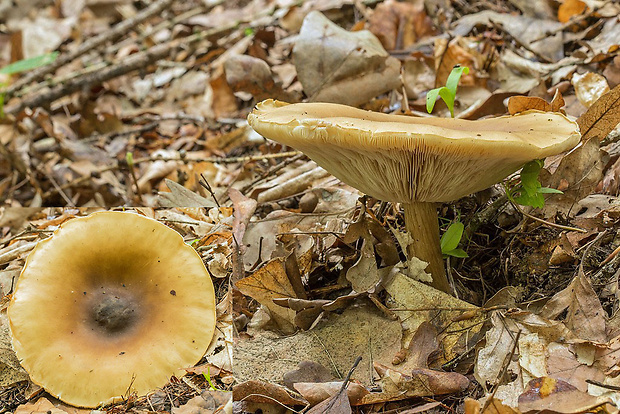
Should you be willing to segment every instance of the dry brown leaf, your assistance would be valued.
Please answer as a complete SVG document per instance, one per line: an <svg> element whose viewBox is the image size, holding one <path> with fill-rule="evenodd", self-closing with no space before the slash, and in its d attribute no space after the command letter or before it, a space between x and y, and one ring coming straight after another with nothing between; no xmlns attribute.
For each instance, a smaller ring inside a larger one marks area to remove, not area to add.
<svg viewBox="0 0 620 414"><path fill-rule="evenodd" d="M335 395L325 400L308 411L307 414L351 414L352 412L351 406L346 392L339 392Z"/></svg>
<svg viewBox="0 0 620 414"><path fill-rule="evenodd" d="M550 343L546 349L548 355L546 360L547 372L546 376L563 381L583 392L588 391L588 384L585 380L592 380L601 382L605 380L605 375L598 363L592 364L590 360L586 361L589 365L578 360L581 353L578 346L572 346L572 352L566 344ZM590 346L595 352L597 350ZM589 354L594 354L590 350Z"/></svg>
<svg viewBox="0 0 620 414"><path fill-rule="evenodd" d="M409 344L409 355L408 357L412 365L421 368L428 368L428 357L437 350L439 345L437 336L438 334L436 328L430 323L425 321L418 327Z"/></svg>
<svg viewBox="0 0 620 414"><path fill-rule="evenodd" d="M577 121L579 125L582 136L582 141L586 141L594 138L600 142L620 123L620 84L612 90L604 95L588 108L587 112L582 115Z"/></svg>
<svg viewBox="0 0 620 414"><path fill-rule="evenodd" d="M563 194L553 194L546 199L546 203L542 210L545 217L552 217L558 212L565 214L572 213L573 215L577 213L575 206L577 202L592 193L603 176L602 172L607 158L600 149L599 140L591 139L582 143L582 145L563 157L556 171L551 175L541 173L541 181L545 187L562 188Z"/></svg>
<svg viewBox="0 0 620 414"><path fill-rule="evenodd" d="M268 64L263 60L252 56L244 55L233 55L226 60L224 67L226 75L226 80L234 92L245 92L249 93L258 101L270 98L277 99L290 102L293 97L283 91L281 86L275 82Z"/></svg>
<svg viewBox="0 0 620 414"><path fill-rule="evenodd" d="M335 398L339 394L342 387L342 381L332 381L328 382L299 382L294 384L294 389L298 391L311 405L316 405L330 398ZM358 383L354 382L350 382L347 386L346 391L341 393L348 396L349 403L352 405L358 404L369 392L365 387Z"/></svg>
<svg viewBox="0 0 620 414"><path fill-rule="evenodd" d="M65 410L58 408L47 399L42 397L36 401L32 403L27 403L18 407L14 412L14 414L67 414L69 413ZM85 413L91 410L79 410Z"/></svg>
<svg viewBox="0 0 620 414"><path fill-rule="evenodd" d="M484 414L523 414L516 408L511 407L505 405L497 399L493 398L486 406ZM468 397L465 399L464 406L464 414L481 414L482 409L485 404L475 400Z"/></svg>
<svg viewBox="0 0 620 414"><path fill-rule="evenodd" d="M318 11L313 11L306 16L300 33L293 50L293 61L297 69L298 78L304 87L304 91L312 101L320 101L340 103L355 106L366 102L376 96L400 86L400 64L398 60L387 53L377 38L370 31L349 32L334 24Z"/></svg>
<svg viewBox="0 0 620 414"><path fill-rule="evenodd" d="M308 383L320 383L335 380L335 378L327 368L317 362L311 361L301 361L298 365L296 369L288 372L283 376L283 381L286 386L292 389L294 384L303 382Z"/></svg>
<svg viewBox="0 0 620 414"><path fill-rule="evenodd" d="M476 50L471 49L469 39L460 37L456 37L446 44L441 41L436 41L434 55L435 55L436 69L435 87L441 87L445 85L448 77L455 65L466 66L470 68L470 73L462 76L459 84L463 86L471 85L475 85L475 70L480 66L480 62L482 58L480 53Z"/></svg>
<svg viewBox="0 0 620 414"><path fill-rule="evenodd" d="M562 37L562 33L548 34L562 27L562 23L551 20L545 20L523 16L516 14L502 13L489 10L485 10L480 12L463 16L457 21L452 33L458 36L464 36L471 32L474 27L482 25L493 27L494 25L499 25L515 39L537 53L554 62L564 58L564 42ZM544 41L533 41L544 37Z"/></svg>
<svg viewBox="0 0 620 414"><path fill-rule="evenodd" d="M372 290L381 279L381 275L378 269L375 257L375 252L372 243L367 239L365 239L360 250L360 258L346 271L346 277L355 292L366 292Z"/></svg>
<svg viewBox="0 0 620 414"><path fill-rule="evenodd" d="M215 203L213 200L205 198L185 187L167 178L164 180L166 185L170 190L170 192L160 192L158 194L160 198L159 203L162 207L177 207L181 206L186 207L216 207Z"/></svg>
<svg viewBox="0 0 620 414"><path fill-rule="evenodd" d="M563 290L554 295L541 310L540 316L550 319L554 319L568 308L568 313L566 319L567 327L574 333L576 337L582 340L603 343L607 341L606 330L605 312L602 307L598 298L582 269L580 268L578 274L568 286Z"/></svg>
<svg viewBox="0 0 620 414"><path fill-rule="evenodd" d="M464 376L455 372L446 372L420 368L412 370L410 375L375 362L373 366L381 378L379 382L382 387L382 392L368 394L360 401L360 405L372 404L413 397L418 397L449 394L463 392L469 385L469 380Z"/></svg>
<svg viewBox="0 0 620 414"><path fill-rule="evenodd" d="M290 333L294 331L295 311L274 304L273 299L278 298L295 298L295 293L286 273L283 258L277 258L268 262L262 267L246 278L239 280L236 284L237 288L244 294L249 296L255 299L269 310L278 326L284 331Z"/></svg>
<svg viewBox="0 0 620 414"><path fill-rule="evenodd" d="M277 402L290 407L298 405L306 406L307 402L300 398L293 396L285 387L264 381L251 380L233 386L233 401L237 402L241 401L273 404Z"/></svg>
<svg viewBox="0 0 620 414"><path fill-rule="evenodd" d="M508 99L508 111L510 115L514 115L524 111L533 109L542 111L547 112L551 111L551 106L548 102L541 98L533 96L513 96Z"/></svg>
<svg viewBox="0 0 620 414"><path fill-rule="evenodd" d="M222 412L221 407L225 406L232 396L230 392L216 391L205 391L200 395L193 398L183 405L179 407L172 407L172 414L212 414L218 412Z"/></svg>
<svg viewBox="0 0 620 414"><path fill-rule="evenodd" d="M245 196L238 190L230 187L228 193L234 209L233 232L237 242L241 245L247 226L257 206L257 201L251 198ZM240 247L242 251L246 250L242 247Z"/></svg>
<svg viewBox="0 0 620 414"><path fill-rule="evenodd" d="M608 398L595 397L590 395L577 389L571 385L563 381L545 377L533 379L529 382L526 390L519 398L519 409L524 414L531 414L543 412L551 414L573 414L586 413L594 411L610 401Z"/></svg>
<svg viewBox="0 0 620 414"><path fill-rule="evenodd" d="M412 45L422 38L436 34L432 21L426 13L423 1L419 1L408 3L389 0L388 1L378 4L369 20L369 30L376 35L386 49L391 50L397 49L402 50Z"/></svg>

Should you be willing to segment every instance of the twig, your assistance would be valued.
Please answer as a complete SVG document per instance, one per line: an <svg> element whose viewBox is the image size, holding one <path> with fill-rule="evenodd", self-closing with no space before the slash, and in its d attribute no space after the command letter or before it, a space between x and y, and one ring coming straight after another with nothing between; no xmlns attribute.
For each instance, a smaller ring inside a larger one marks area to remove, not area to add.
<svg viewBox="0 0 620 414"><path fill-rule="evenodd" d="M162 44L154 46L144 51L129 56L126 60L92 74L75 78L44 91L26 97L19 103L10 107L5 108L5 113L10 114L16 113L27 107L34 107L43 105L70 94L92 84L98 84L103 82L144 67L147 65L168 55L175 49L181 46L187 47L209 36L210 31L202 31L184 38L178 39Z"/></svg>
<svg viewBox="0 0 620 414"><path fill-rule="evenodd" d="M587 230L570 226L566 226L550 222L540 218L536 217L525 212L515 203L511 201L512 205L514 206L517 211L526 217L544 224L548 226L557 228L570 231L575 231L583 233L587 233Z"/></svg>
<svg viewBox="0 0 620 414"><path fill-rule="evenodd" d="M162 22L150 28L143 33L140 34L137 39L128 38L109 46L104 52L104 54L114 54L123 47L133 42L141 42L147 38L160 31L173 26L198 14L204 13L209 9L203 4L198 7L183 13L168 20ZM219 0L216 2L211 2L210 6L213 7L224 2L223 0Z"/></svg>
<svg viewBox="0 0 620 414"><path fill-rule="evenodd" d="M609 389L615 391L620 391L620 386L616 386L614 385L601 383L601 382L589 379L586 379L585 382L599 387Z"/></svg>
<svg viewBox="0 0 620 414"><path fill-rule="evenodd" d="M37 80L52 72L67 63L98 47L108 41L113 40L129 31L133 27L151 17L160 13L171 4L173 0L157 0L149 6L135 15L134 17L120 22L111 29L85 41L72 53L61 55L53 62L30 72L6 89L5 93L7 97L13 96L14 92L33 81Z"/></svg>
<svg viewBox="0 0 620 414"><path fill-rule="evenodd" d="M615 258L620 252L620 246L618 246L608 257L601 262L600 266L604 266L605 265Z"/></svg>

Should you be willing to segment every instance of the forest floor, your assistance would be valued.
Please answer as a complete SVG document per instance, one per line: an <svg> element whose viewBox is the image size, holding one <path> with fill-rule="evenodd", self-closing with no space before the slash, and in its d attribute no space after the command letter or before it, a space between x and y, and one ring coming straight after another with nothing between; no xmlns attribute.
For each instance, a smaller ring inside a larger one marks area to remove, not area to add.
<svg viewBox="0 0 620 414"><path fill-rule="evenodd" d="M144 396L107 408L111 411L222 412L221 394L233 389L234 413L471 413L617 413L620 406L620 269L620 4L609 0L467 2L451 0L374 1L370 0L265 1L0 0L0 89L3 113L0 123L0 280L6 304L30 249L65 220L103 209L132 209L170 225L199 251L215 283L219 305L220 343L192 372L154 393L163 401L157 406ZM581 143L571 151L546 158L535 184L563 191L528 203L511 193L526 183L518 172L487 189L438 206L442 236L455 222L464 225L455 246L467 257L446 257L450 294L429 287L429 275L407 255L409 242L401 204L377 200L338 180L300 152L260 136L245 120L257 103L270 98L291 103L328 101L385 113L422 118L449 118L450 110L440 99L430 115L426 109L426 93L444 85L456 64L470 69L459 81L453 116L464 121L491 118L532 109L563 113L581 128ZM74 407L42 401L12 352L7 322L3 323L1 412L72 411ZM208 365L213 387L203 374ZM227 350L234 342L234 364Z"/></svg>

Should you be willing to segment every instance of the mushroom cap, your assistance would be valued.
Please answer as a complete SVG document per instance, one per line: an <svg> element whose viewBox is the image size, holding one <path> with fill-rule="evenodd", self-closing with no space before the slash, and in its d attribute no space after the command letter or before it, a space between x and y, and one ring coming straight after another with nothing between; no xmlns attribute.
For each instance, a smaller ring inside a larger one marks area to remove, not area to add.
<svg viewBox="0 0 620 414"><path fill-rule="evenodd" d="M8 314L15 352L33 381L61 400L76 406L93 407L117 401L133 392L142 395L167 384L171 375L182 376L184 368L195 365L207 350L215 329L215 296L212 281L200 257L194 249L185 244L180 234L155 220L131 213L113 212L96 212L86 217L69 220L54 232L53 236L38 243L27 258L8 308Z"/></svg>
<svg viewBox="0 0 620 414"><path fill-rule="evenodd" d="M415 202L447 202L486 188L498 182L530 161L561 153L574 147L580 140L579 126L560 113L529 111L521 114L473 121L441 118L421 118L372 112L342 105L326 103L309 103L291 104L267 99L259 104L248 117L249 124L261 135L302 151L317 163L342 181L380 200L408 203Z"/></svg>

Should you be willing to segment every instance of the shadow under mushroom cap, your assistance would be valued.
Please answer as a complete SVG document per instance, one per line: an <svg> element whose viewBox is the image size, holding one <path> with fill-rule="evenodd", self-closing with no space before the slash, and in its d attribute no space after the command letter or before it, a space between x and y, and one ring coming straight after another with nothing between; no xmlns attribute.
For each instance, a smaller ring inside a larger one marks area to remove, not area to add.
<svg viewBox="0 0 620 414"><path fill-rule="evenodd" d="M8 309L8 313L15 351L32 380L63 401L77 406L92 407L112 402L128 395L128 390L143 395L166 384L172 375L182 376L184 367L192 366L200 360L210 343L215 327L215 297L212 281L200 257L175 231L156 221L133 213L98 212L83 218L73 219L63 224L51 238L41 241L29 255L18 281Z"/></svg>

